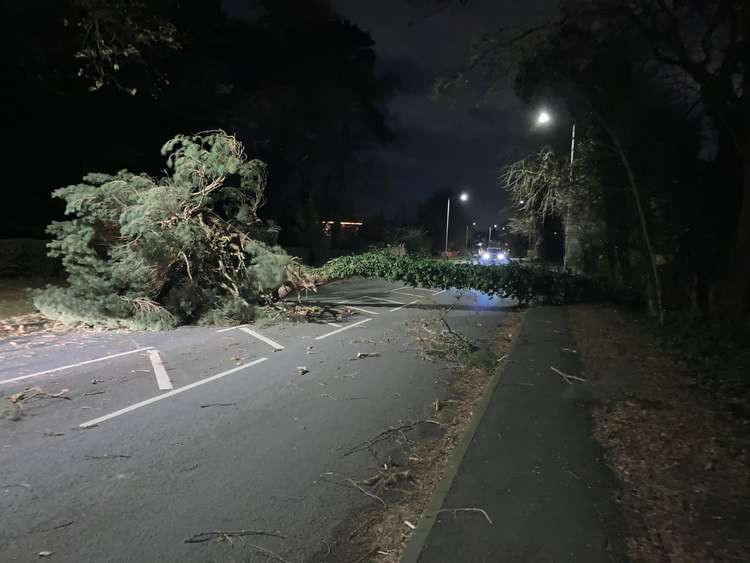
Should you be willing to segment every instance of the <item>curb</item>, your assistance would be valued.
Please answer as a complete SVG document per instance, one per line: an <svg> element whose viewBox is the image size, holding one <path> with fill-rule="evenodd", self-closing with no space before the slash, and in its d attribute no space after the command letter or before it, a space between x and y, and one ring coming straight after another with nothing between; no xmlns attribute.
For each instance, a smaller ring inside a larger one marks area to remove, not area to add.
<svg viewBox="0 0 750 563"><path fill-rule="evenodd" d="M438 484L413 533L400 559L400 563L417 563L442 506L451 488L462 461L492 398L495 390L507 366L522 332L525 319L525 315L519 331L518 336L513 343L502 365L496 369L474 416L464 432L446 467L446 473Z"/></svg>

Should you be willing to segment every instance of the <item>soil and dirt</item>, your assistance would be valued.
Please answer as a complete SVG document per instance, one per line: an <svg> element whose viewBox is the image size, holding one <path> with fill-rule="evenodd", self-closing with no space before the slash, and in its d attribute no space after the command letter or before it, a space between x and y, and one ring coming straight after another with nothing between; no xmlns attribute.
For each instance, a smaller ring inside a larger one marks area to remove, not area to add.
<svg viewBox="0 0 750 563"><path fill-rule="evenodd" d="M524 311L519 310L506 313L498 328L478 347L466 341L446 323L444 314L412 322L409 331L418 354L425 361L447 360L453 369L442 377L449 378L447 396L435 399L430 413L421 413L423 418L382 432L374 431L372 440L348 451L343 455L371 455L377 468L369 478L351 484L372 500L370 509L353 511L349 519L340 525L334 534L309 561L325 563L349 563L371 561L394 563L398 562L414 529L440 481L444 476L448 462L463 433L474 415L495 370L500 369L521 326Z"/></svg>
<svg viewBox="0 0 750 563"><path fill-rule="evenodd" d="M605 447L608 463L621 482L621 502L627 522L627 545L629 557L635 561L750 561L750 443L746 410L736 408L736 397L708 393L698 385L693 368L664 348L654 333L639 320L608 306L576 306L568 308L570 322L587 378L602 401L593 411L595 436Z"/></svg>

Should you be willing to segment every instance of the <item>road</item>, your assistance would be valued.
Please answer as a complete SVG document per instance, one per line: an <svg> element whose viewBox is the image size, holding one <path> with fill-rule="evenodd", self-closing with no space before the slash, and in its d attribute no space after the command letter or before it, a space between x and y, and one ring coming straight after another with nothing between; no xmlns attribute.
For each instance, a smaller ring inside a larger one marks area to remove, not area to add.
<svg viewBox="0 0 750 563"><path fill-rule="evenodd" d="M345 516L373 502L345 481L371 476L375 461L365 452L347 457L343 451L396 424L425 417L435 399L445 395L451 372L442 365L423 361L407 331L407 320L434 315L436 310L452 307L448 315L453 328L476 340L489 332L510 303L477 295L409 288L376 280L356 279L330 283L307 301L350 305L357 314L332 326L326 323L281 323L267 327L188 327L161 333L105 332L34 336L0 343L0 392L4 397L36 386L48 395L25 400L19 420L0 419L0 561L37 561L41 552L51 552L50 561L235 561L262 560L257 545L291 561L305 561L322 547ZM272 531L284 536L186 543L186 539L201 532L245 529ZM358 352L377 352L380 356L356 359ZM50 397L64 390L63 398Z"/></svg>

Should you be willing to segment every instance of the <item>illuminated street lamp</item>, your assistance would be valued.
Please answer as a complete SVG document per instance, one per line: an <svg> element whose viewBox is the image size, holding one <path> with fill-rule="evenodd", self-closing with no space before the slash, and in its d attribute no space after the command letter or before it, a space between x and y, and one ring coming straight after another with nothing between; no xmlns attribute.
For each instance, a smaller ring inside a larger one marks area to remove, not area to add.
<svg viewBox="0 0 750 563"><path fill-rule="evenodd" d="M450 196L447 201L446 223L445 238L445 252L447 257L448 249L449 228L450 216L450 205L451 201ZM459 199L462 203L468 201L469 197L468 193L463 192L459 195Z"/></svg>
<svg viewBox="0 0 750 563"><path fill-rule="evenodd" d="M537 118L537 124L540 125L546 125L551 122L552 119L550 114L545 110L541 110L538 115Z"/></svg>
<svg viewBox="0 0 750 563"><path fill-rule="evenodd" d="M573 167L575 154L576 136L576 123L574 119L572 123L571 136L569 171L569 181L572 185L573 179ZM539 126L544 126L548 124L552 121L552 116L545 110L543 109L538 113L536 121ZM567 268L568 248L568 237L566 236L564 241L565 245L565 250L563 260L563 268ZM568 224L570 213L570 206L569 204L566 213L565 224ZM568 232L566 229L566 235Z"/></svg>

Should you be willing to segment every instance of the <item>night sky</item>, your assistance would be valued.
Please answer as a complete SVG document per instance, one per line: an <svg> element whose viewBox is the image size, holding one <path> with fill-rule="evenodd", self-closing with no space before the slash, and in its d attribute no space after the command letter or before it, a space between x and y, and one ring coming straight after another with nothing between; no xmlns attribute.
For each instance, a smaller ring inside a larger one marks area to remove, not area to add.
<svg viewBox="0 0 750 563"><path fill-rule="evenodd" d="M523 108L514 95L510 78L491 100L434 101L429 97L436 77L450 75L461 68L472 38L478 32L500 28L524 27L550 19L556 2L552 0L471 0L467 6L454 5L438 11L433 8L444 0L332 0L333 6L342 16L369 33L375 41L379 72L397 74L403 86L389 101L387 110L396 141L377 150L376 158L384 167L391 186L387 192L392 201L385 203L385 210L390 214L412 207L443 186L464 187L471 195L470 211L481 225L502 220L504 203L503 193L496 180L498 169L504 164L522 157L544 143L543 137L531 130L529 108ZM246 0L225 0L226 12L236 16L247 15Z"/></svg>

